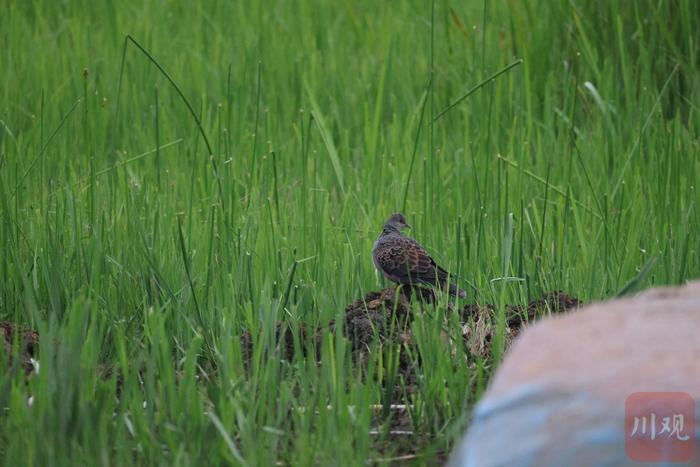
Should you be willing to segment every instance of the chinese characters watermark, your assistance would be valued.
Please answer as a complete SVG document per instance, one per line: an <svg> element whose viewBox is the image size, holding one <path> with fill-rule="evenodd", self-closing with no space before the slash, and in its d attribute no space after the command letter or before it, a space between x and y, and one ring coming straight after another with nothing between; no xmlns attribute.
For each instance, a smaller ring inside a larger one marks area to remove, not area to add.
<svg viewBox="0 0 700 467"><path fill-rule="evenodd" d="M695 442L695 401L689 394L682 392L638 392L630 395L625 402L625 449L628 456L633 460L643 462L658 462L662 461L679 462L690 460L694 454Z"/></svg>

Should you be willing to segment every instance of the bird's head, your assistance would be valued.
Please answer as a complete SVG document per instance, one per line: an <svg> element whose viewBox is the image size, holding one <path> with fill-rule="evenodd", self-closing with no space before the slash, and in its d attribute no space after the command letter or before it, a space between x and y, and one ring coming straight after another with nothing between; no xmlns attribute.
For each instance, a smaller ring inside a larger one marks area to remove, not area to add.
<svg viewBox="0 0 700 467"><path fill-rule="evenodd" d="M406 228L410 228L412 227L408 224L404 215L400 213L393 213L388 219L385 223L384 228L387 229L391 229L399 231Z"/></svg>

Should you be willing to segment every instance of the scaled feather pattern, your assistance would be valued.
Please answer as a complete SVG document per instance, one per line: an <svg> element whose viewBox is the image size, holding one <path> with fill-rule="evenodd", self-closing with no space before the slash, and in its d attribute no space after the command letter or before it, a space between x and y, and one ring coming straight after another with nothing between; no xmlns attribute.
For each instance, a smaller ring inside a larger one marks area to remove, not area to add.
<svg viewBox="0 0 700 467"><path fill-rule="evenodd" d="M390 280L399 284L440 286L441 288L448 287L447 291L452 295L466 298L466 293L452 283L448 284L450 274L436 263L423 247L415 240L402 233L401 229L410 227L402 214L398 213L393 215L386 221L381 234L375 243L373 251L374 266Z"/></svg>

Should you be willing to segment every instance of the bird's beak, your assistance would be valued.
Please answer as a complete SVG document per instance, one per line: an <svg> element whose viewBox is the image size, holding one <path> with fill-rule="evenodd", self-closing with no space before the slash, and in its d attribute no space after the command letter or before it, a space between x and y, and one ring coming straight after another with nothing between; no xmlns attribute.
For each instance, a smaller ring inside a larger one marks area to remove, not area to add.
<svg viewBox="0 0 700 467"><path fill-rule="evenodd" d="M409 229L413 228L412 227L410 224L406 223L405 222L405 227Z"/></svg>

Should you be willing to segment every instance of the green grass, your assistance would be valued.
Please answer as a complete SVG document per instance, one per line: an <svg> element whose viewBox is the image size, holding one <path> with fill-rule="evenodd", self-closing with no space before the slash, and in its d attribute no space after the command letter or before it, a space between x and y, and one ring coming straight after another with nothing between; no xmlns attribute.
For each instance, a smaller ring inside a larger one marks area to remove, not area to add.
<svg viewBox="0 0 700 467"><path fill-rule="evenodd" d="M397 348L374 348L366 374L352 365L349 347L340 330L325 333L318 350L320 363L299 353L286 362L273 334L278 320L299 337L301 326L326 328L351 301L384 285L371 263L370 250L386 216L404 207L414 234L470 292L470 302L522 303L558 288L589 302L657 284L681 284L700 274L697 196L700 123L700 25L693 0L622 2L490 2L212 2L205 7L183 2L6 2L0 25L0 318L37 329L41 333L40 373L27 381L0 356L0 456L4 465L85 465L358 464L415 451L417 463L431 463L449 451L467 424L469 412L501 356L499 346L482 366L469 367L464 348L447 346L444 334L459 336L459 321L442 306L424 312L412 325L421 364L416 390L408 399L413 435L407 440L369 432L382 418L371 405L388 403L386 386L397 379ZM523 62L490 81L439 118L440 113L478 83L519 59ZM165 75L131 42L124 41L129 33L171 77L192 107L192 114ZM247 330L254 336L252 364L244 365L239 337ZM113 376L103 379L97 366L114 366ZM120 371L124 379L119 399L114 396ZM202 370L213 374L211 382L197 381Z"/></svg>

